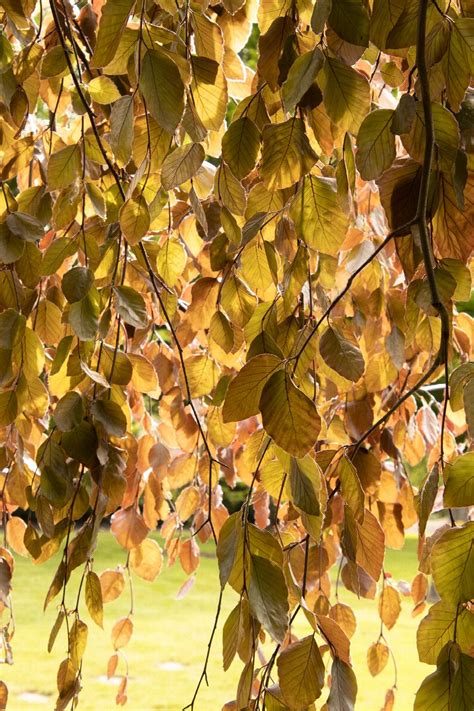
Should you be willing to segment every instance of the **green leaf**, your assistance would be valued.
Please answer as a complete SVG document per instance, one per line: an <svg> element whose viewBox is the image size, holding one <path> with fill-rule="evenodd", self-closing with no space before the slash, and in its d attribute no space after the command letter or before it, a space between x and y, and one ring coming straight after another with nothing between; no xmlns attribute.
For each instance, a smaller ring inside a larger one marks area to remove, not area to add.
<svg viewBox="0 0 474 711"><path fill-rule="evenodd" d="M319 47L309 52L304 53L295 60L290 69L287 77L282 87L283 102L287 113L292 113L299 102L312 85L324 62L324 57Z"/></svg>
<svg viewBox="0 0 474 711"><path fill-rule="evenodd" d="M254 415L258 414L261 394L264 387L269 378L283 365L281 359L271 354L262 354L256 356L248 361L237 375L231 382L228 388L222 411L223 421L228 422L243 420Z"/></svg>
<svg viewBox="0 0 474 711"><path fill-rule="evenodd" d="M107 0L106 4L102 6L100 23L95 47L93 57L93 67L102 67L108 64L114 57L120 42L121 37L127 25L128 18L135 3L135 0Z"/></svg>
<svg viewBox="0 0 474 711"><path fill-rule="evenodd" d="M365 364L363 356L359 348L343 337L336 331L329 326L323 334L319 342L319 348L322 358L328 366L344 377L356 383L363 374L365 369Z"/></svg>
<svg viewBox="0 0 474 711"><path fill-rule="evenodd" d="M415 505L417 509L419 520L419 535L420 537L424 536L427 522L432 511L439 487L439 469L437 464L435 464L426 479L419 493L415 499Z"/></svg>
<svg viewBox="0 0 474 711"><path fill-rule="evenodd" d="M470 452L457 458L454 462L450 462L445 469L445 476L444 505L448 507L464 507L474 505L474 452Z"/></svg>
<svg viewBox="0 0 474 711"><path fill-rule="evenodd" d="M458 610L456 605L440 601L431 606L427 615L422 619L417 631L417 647L420 661L429 664L435 664L442 649L454 636L456 628L456 639L462 651L469 653L474 637L474 615L466 608Z"/></svg>
<svg viewBox="0 0 474 711"><path fill-rule="evenodd" d="M205 152L203 146L198 143L190 143L177 148L167 155L162 165L161 180L163 186L167 191L178 186L190 179L196 174L203 162L205 157Z"/></svg>
<svg viewBox="0 0 474 711"><path fill-rule="evenodd" d="M454 676L451 688L451 708L461 711L469 711L474 708L474 658L465 654L460 654L459 665Z"/></svg>
<svg viewBox="0 0 474 711"><path fill-rule="evenodd" d="M80 394L74 391L70 391L63 396L57 403L54 413L54 420L58 428L63 432L72 430L82 422L85 414L83 400Z"/></svg>
<svg viewBox="0 0 474 711"><path fill-rule="evenodd" d="M264 386L260 400L260 407L264 428L278 446L294 456L300 458L304 457L316 442L321 426L321 421L316 409L315 403L293 384L289 375L282 370L280 370L273 374Z"/></svg>
<svg viewBox="0 0 474 711"><path fill-rule="evenodd" d="M378 177L391 166L396 156L395 137L391 130L391 124L394 112L388 109L382 109L371 112L364 120L359 130L357 138L357 144L356 165L363 180L372 180Z"/></svg>
<svg viewBox="0 0 474 711"><path fill-rule="evenodd" d="M346 236L348 225L348 220L342 209L338 198L336 181L332 178L322 177L310 175L304 178L303 184L291 204L290 215L294 223L298 235L309 246L331 256L336 256Z"/></svg>
<svg viewBox="0 0 474 711"><path fill-rule="evenodd" d="M367 9L361 0L336 0L332 5L332 10L328 19L328 23L338 36L345 41L357 46L368 47L369 41L369 27L370 23Z"/></svg>
<svg viewBox="0 0 474 711"><path fill-rule="evenodd" d="M331 688L329 696L327 700L328 711L354 711L357 694L357 681L354 673L350 666L335 656L332 664L331 671Z"/></svg>
<svg viewBox="0 0 474 711"><path fill-rule="evenodd" d="M0 349L11 350L21 342L25 331L26 323L26 318L11 307L0 313Z"/></svg>
<svg viewBox="0 0 474 711"><path fill-rule="evenodd" d="M323 32L324 28L332 9L332 0L316 0L313 10L311 18L311 27L313 31L317 34L321 34Z"/></svg>
<svg viewBox="0 0 474 711"><path fill-rule="evenodd" d="M178 69L174 62L160 50L147 50L143 58L139 83L143 95L147 103L147 108L159 125L171 134L174 132L181 119L184 108L184 86Z"/></svg>
<svg viewBox="0 0 474 711"><path fill-rule="evenodd" d="M80 144L67 146L51 155L48 162L47 173L47 182L50 190L57 190L66 187L79 177L81 173L82 163L82 156Z"/></svg>
<svg viewBox="0 0 474 711"><path fill-rule="evenodd" d="M414 704L414 711L433 711L434 708L437 711L451 711L452 708L449 702L450 690L450 678L449 663L447 662L439 666L437 670L425 678L417 692Z"/></svg>
<svg viewBox="0 0 474 711"><path fill-rule="evenodd" d="M248 589L248 594L251 611L276 642L282 642L286 634L288 626L288 591L282 570L267 559L256 555L251 555L250 570L250 581Z"/></svg>
<svg viewBox="0 0 474 711"><path fill-rule="evenodd" d="M18 211L9 214L6 219L6 223L11 232L16 236L29 242L34 242L41 239L44 235L44 229L43 224L35 217Z"/></svg>
<svg viewBox="0 0 474 711"><path fill-rule="evenodd" d="M98 442L95 428L88 422L84 420L73 429L66 432L62 435L61 441L61 445L65 452L72 458L80 462L89 467L93 467L97 465L96 451Z"/></svg>
<svg viewBox="0 0 474 711"><path fill-rule="evenodd" d="M474 596L474 522L468 522L463 527L450 529L443 534L434 545L431 554L431 567L433 578L437 591L443 600L454 604L471 600Z"/></svg>
<svg viewBox="0 0 474 711"><path fill-rule="evenodd" d="M15 390L11 390L0 393L0 426L5 427L13 423L18 415L18 404Z"/></svg>
<svg viewBox="0 0 474 711"><path fill-rule="evenodd" d="M80 301L88 294L94 282L94 275L92 271L85 267L76 266L72 268L64 274L61 285L63 293L69 303L72 303Z"/></svg>
<svg viewBox="0 0 474 711"><path fill-rule="evenodd" d="M438 150L436 155L438 167L443 171L451 172L456 161L460 140L460 133L457 121L453 114L446 108L437 102L432 102L432 109L435 144ZM420 101L416 105L415 117L409 134L402 134L401 138L405 148L415 160L422 163L425 149L426 135L424 114L422 105Z"/></svg>
<svg viewBox="0 0 474 711"><path fill-rule="evenodd" d="M0 223L0 261L6 264L12 264L21 258L25 250L25 241L11 232L6 223Z"/></svg>
<svg viewBox="0 0 474 711"><path fill-rule="evenodd" d="M279 684L286 703L293 709L305 708L313 703L321 694L325 676L325 667L320 652L313 634L289 645L281 652L277 660Z"/></svg>
<svg viewBox="0 0 474 711"><path fill-rule="evenodd" d="M320 505L319 500L321 476L320 468L312 458L308 455L302 459L296 459L292 456L290 460L289 481L292 502L297 508L309 515L320 516Z"/></svg>
<svg viewBox="0 0 474 711"><path fill-rule="evenodd" d="M117 312L123 319L127 323L138 328L144 328L147 324L147 311L145 302L142 296L134 289L128 286L119 286L114 288L116 300L116 308Z"/></svg>
<svg viewBox="0 0 474 711"><path fill-rule="evenodd" d="M95 400L91 406L91 413L97 421L101 423L108 434L117 437L123 437L127 429L127 419L121 407L115 402L111 400Z"/></svg>
<svg viewBox="0 0 474 711"><path fill-rule="evenodd" d="M232 583L236 578L242 578L242 557L243 539L242 518L240 512L235 512L226 520L220 532L216 550L219 567L219 577L222 590L228 582Z"/></svg>
<svg viewBox="0 0 474 711"><path fill-rule="evenodd" d="M224 135L222 142L222 157L229 166L236 177L240 180L247 176L255 166L260 146L260 133L254 122L245 115L232 123Z"/></svg>
<svg viewBox="0 0 474 711"><path fill-rule="evenodd" d="M312 149L305 131L304 122L300 119L292 118L285 122L278 124L267 124L263 130L263 144L261 164L261 176L266 187L270 190L275 190L290 187L304 175L310 171L317 159L316 155Z"/></svg>
<svg viewBox="0 0 474 711"><path fill-rule="evenodd" d="M383 50L387 48L386 43L388 35L395 26L406 6L406 0L374 0L370 28L370 39L379 49Z"/></svg>
<svg viewBox="0 0 474 711"><path fill-rule="evenodd" d="M96 297L89 292L86 296L70 305L69 314L69 322L80 341L92 340L96 337L99 321L99 308Z"/></svg>
<svg viewBox="0 0 474 711"><path fill-rule="evenodd" d="M328 115L341 131L349 131L356 134L363 120L370 111L370 86L368 80L361 74L337 59L328 57L322 71L319 76L319 81L323 95L324 103Z"/></svg>
<svg viewBox="0 0 474 711"><path fill-rule="evenodd" d="M403 94L395 110L391 124L391 130L395 135L399 135L410 132L416 113L416 101L410 94Z"/></svg>
<svg viewBox="0 0 474 711"><path fill-rule="evenodd" d="M113 104L110 116L110 132L108 139L110 145L116 158L123 166L129 162L132 155L133 129L133 97L129 96L123 96Z"/></svg>

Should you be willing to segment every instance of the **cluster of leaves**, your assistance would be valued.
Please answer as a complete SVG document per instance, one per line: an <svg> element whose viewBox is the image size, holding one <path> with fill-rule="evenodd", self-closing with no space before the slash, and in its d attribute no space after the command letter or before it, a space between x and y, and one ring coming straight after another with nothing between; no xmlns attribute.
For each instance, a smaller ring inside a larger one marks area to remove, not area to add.
<svg viewBox="0 0 474 711"><path fill-rule="evenodd" d="M415 709L473 709L473 522L457 525L452 509L474 505L474 409L473 318L456 310L456 301L469 301L474 230L474 94L469 87L474 68L474 5L471 0L222 0L211 5L204 0L2 0L0 46L0 487L6 546L0 549L0 590L4 660L11 661L13 551L40 563L63 551L44 604L60 600L48 648L65 632L67 654L59 669L57 711L78 703L88 627L83 601L94 623L102 624L104 604L120 596L134 573L151 582L162 569L162 549L149 535L159 524L169 566L178 561L189 576L181 595L191 586L199 561L199 543L216 540L221 585L237 592L237 604L223 626L224 668L238 655L244 666L232 709L308 709L330 687L324 710L353 709L358 689L349 650L357 619L340 591L377 599L382 631L367 652L368 669L375 675L387 664L390 652L384 632L397 622L402 594L412 594L415 616L424 611L430 574L441 598L421 621L418 634L419 659L437 666L416 695ZM406 528L418 523L420 570L408 592L383 571L385 547L401 549ZM108 675L124 667L116 703L127 700L126 646L133 633L133 604L129 615L114 623ZM94 551L101 522L112 514L111 531L126 552L122 568L95 572ZM250 486L243 509L230 516L222 502L221 482ZM452 523L426 535L430 512L448 507ZM241 60L257 26L259 35L256 70ZM82 570L74 607L66 603L66 588L73 570ZM290 627L297 613L306 618L308 635L298 640ZM427 474L412 483L406 466L422 463ZM383 709L393 709L395 686L387 691ZM441 378L442 400L434 398L431 384ZM14 513L28 511L28 523Z"/></svg>

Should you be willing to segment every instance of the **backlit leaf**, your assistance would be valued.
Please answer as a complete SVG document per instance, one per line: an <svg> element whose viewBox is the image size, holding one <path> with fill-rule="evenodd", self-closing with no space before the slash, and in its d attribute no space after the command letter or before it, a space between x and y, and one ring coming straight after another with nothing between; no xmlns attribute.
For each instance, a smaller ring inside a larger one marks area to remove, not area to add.
<svg viewBox="0 0 474 711"><path fill-rule="evenodd" d="M366 78L361 74L336 58L327 58L324 66L320 75L320 81L326 110L330 118L342 129L357 133L363 120L369 112L370 104L370 87Z"/></svg>
<svg viewBox="0 0 474 711"><path fill-rule="evenodd" d="M300 119L292 118L282 124L268 124L263 131L263 146L262 151L261 174L266 187L270 190L274 190L289 187L295 183L304 175L309 172L316 161L317 157L310 144L304 129L304 122Z"/></svg>
<svg viewBox="0 0 474 711"><path fill-rule="evenodd" d="M321 694L321 690L324 682L325 668L314 635L310 635L286 647L277 659L278 669L278 676L281 690L284 698L291 708L302 708L312 704Z"/></svg>
<svg viewBox="0 0 474 711"><path fill-rule="evenodd" d="M474 522L468 522L463 527L450 529L443 534L433 547L431 555L431 566L433 578L438 592L443 601L449 602L454 604L472 599L474 595Z"/></svg>
<svg viewBox="0 0 474 711"><path fill-rule="evenodd" d="M382 642L372 643L367 652L367 666L372 676L375 676L382 672L386 666L389 658L389 649L385 643Z"/></svg>
<svg viewBox="0 0 474 711"><path fill-rule="evenodd" d="M396 156L395 143L395 137L391 130L391 125L393 117L393 111L386 109L381 109L372 112L365 118L360 127L357 138L357 144L356 165L363 180L371 180L378 177L391 166Z"/></svg>
<svg viewBox="0 0 474 711"><path fill-rule="evenodd" d="M138 576L145 580L152 582L161 571L162 565L162 552L157 542L147 537L136 547L131 550L130 555L130 563L133 570Z"/></svg>
<svg viewBox="0 0 474 711"><path fill-rule="evenodd" d="M93 56L93 62L95 67L102 67L107 64L113 59L119 44L121 35L126 25L130 13L135 3L135 0L108 0L102 8L97 41Z"/></svg>
<svg viewBox="0 0 474 711"><path fill-rule="evenodd" d="M363 356L359 348L345 338L333 328L329 327L323 334L319 342L319 350L324 360L331 368L344 377L356 383L365 371L365 364Z"/></svg>
<svg viewBox="0 0 474 711"><path fill-rule="evenodd" d="M282 642L288 626L288 593L282 570L265 558L257 555L251 555L250 580L248 592L250 606L253 614L270 634L275 641Z"/></svg>
<svg viewBox="0 0 474 711"><path fill-rule="evenodd" d="M258 414L261 393L267 381L276 371L282 367L282 361L277 357L270 354L260 354L248 361L230 384L226 396L223 407L223 422L231 422L245 419L254 415Z"/></svg>
<svg viewBox="0 0 474 711"><path fill-rule="evenodd" d="M336 183L334 179L309 175L305 178L302 185L291 204L290 214L294 222L298 234L309 246L326 254L336 256L345 237L348 225L348 220L340 205L336 189Z"/></svg>
<svg viewBox="0 0 474 711"><path fill-rule="evenodd" d="M194 176L200 167L205 157L205 153L201 144L196 143L192 143L177 148L166 157L162 166L161 179L163 187L168 190L180 185Z"/></svg>
<svg viewBox="0 0 474 711"><path fill-rule="evenodd" d="M222 140L222 154L224 159L238 179L244 178L255 166L260 146L260 133L255 124L250 118L243 116L232 123L225 134Z"/></svg>
<svg viewBox="0 0 474 711"><path fill-rule="evenodd" d="M144 197L141 195L127 201L120 210L120 226L129 244L133 246L139 242L148 232L150 225L150 216L148 206Z"/></svg>
<svg viewBox="0 0 474 711"><path fill-rule="evenodd" d="M92 619L101 627L103 626L103 610L102 593L100 581L97 575L92 570L87 573L85 584L85 598L87 607Z"/></svg>
<svg viewBox="0 0 474 711"><path fill-rule="evenodd" d="M174 132L181 118L184 108L184 86L178 68L171 59L159 50L153 49L146 52L143 58L140 77L140 88L147 103L147 107L153 117L161 127L170 133Z"/></svg>
<svg viewBox="0 0 474 711"><path fill-rule="evenodd" d="M278 446L294 456L302 458L314 445L320 430L321 422L313 401L294 385L289 375L281 369L271 376L263 388L259 405L262 415L263 426Z"/></svg>
<svg viewBox="0 0 474 711"><path fill-rule="evenodd" d="M474 453L471 452L459 457L453 462L449 463L446 467L444 472L446 480L444 495L444 502L445 506L454 507L461 507L474 505Z"/></svg>

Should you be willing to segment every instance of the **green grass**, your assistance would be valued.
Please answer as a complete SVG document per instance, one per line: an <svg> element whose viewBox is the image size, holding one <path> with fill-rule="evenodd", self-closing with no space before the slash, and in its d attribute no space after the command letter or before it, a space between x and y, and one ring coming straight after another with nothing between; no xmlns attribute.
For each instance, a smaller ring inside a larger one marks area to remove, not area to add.
<svg viewBox="0 0 474 711"><path fill-rule="evenodd" d="M126 651L130 669L128 708L132 711L159 709L169 711L177 711L189 702L201 670L218 596L217 562L206 545L209 558L203 556L194 587L183 600L175 600L176 594L186 577L178 565L164 570L153 584L135 578L135 594L134 635ZM1 676L10 689L9 711L39 708L54 708L56 670L66 651L64 629L60 634L52 654L46 653L47 639L56 614L54 603L43 615L42 604L57 563L57 558L38 568L25 559L17 559L14 580L13 598L17 629L13 642L14 666L1 668ZM79 706L82 711L105 711L114 708L115 687L104 682L107 659L111 653L110 630L114 620L128 611L129 597L126 590L120 599L107 605L104 632L90 621L87 612L82 613L89 626L89 639L84 664L84 684ZM365 662L367 648L378 636L379 624L375 601L361 601L341 587L340 600L353 605L358 617L358 628L352 640L352 657L359 684L357 710L378 711L383 704L385 692L393 683L393 664L389 664L382 674L374 679L368 673ZM397 708L408 710L412 708L414 695L422 679L431 669L419 663L416 651L416 628L419 620L410 618L411 600L407 598L402 601L402 613L395 628L386 634L398 663L398 681ZM242 666L238 659L226 674L221 669L221 624L216 635L209 668L210 688L203 687L195 711L219 711L224 703L233 698ZM411 580L416 571L416 539L410 538L403 551L388 551L385 568L397 579ZM95 561L97 572L124 562L126 556L109 533L101 533ZM236 602L236 595L231 591L225 593L221 623ZM48 696L47 703L36 705L20 697L26 691ZM309 632L302 616L295 628L298 634ZM161 666L170 662L179 663L183 667L171 672ZM324 690L318 709L327 694Z"/></svg>

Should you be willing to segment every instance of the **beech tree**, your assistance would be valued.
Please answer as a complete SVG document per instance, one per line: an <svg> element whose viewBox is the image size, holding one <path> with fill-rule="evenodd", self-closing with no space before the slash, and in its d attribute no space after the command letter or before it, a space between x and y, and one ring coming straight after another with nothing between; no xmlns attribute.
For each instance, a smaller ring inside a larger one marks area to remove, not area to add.
<svg viewBox="0 0 474 711"><path fill-rule="evenodd" d="M231 709L299 709L351 710L356 702L357 681L350 662L350 639L358 622L349 604L338 602L338 588L372 600L382 628L366 655L373 676L390 661L384 630L396 624L403 594L384 570L385 548L402 549L405 529L419 524L419 570L411 586L420 660L435 667L416 693L415 711L473 709L474 521L460 522L455 509L474 505L474 409L473 318L455 305L470 298L474 220L474 91L469 88L474 66L474 3L470 0L269 0L2 0L0 48L0 428L0 490L5 542L0 551L0 592L5 662L14 655L14 553L42 563L59 551L60 562L44 601L59 610L47 647L60 644L66 652L58 673L57 711L78 705L89 624L102 625L104 604L127 593L135 575L153 582L162 567L163 550L150 534L159 526L168 565L180 564L192 583L203 542L216 542L221 589L202 673L188 709L193 708L207 669L223 595L233 596L236 604L223 627L223 668L238 657L243 670ZM134 629L131 614L113 625L108 675L124 674L115 701L127 702L127 673L121 657ZM96 571L94 555L100 525L110 515L112 533L125 551L122 568ZM238 480L249 486L242 509L230 516L223 502L222 482L233 488ZM73 569L81 570L74 609L67 606L65 592ZM427 535L430 512L447 509L450 523ZM307 634L298 640L291 626L297 615L306 621ZM425 601L431 578L441 599L428 609ZM425 473L415 487L409 472L421 462ZM382 701L385 711L394 708L395 684ZM258 37L257 59L245 48ZM1 681L0 696L4 708L9 691Z"/></svg>

